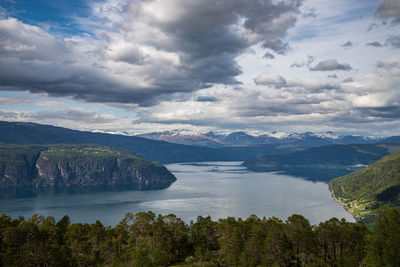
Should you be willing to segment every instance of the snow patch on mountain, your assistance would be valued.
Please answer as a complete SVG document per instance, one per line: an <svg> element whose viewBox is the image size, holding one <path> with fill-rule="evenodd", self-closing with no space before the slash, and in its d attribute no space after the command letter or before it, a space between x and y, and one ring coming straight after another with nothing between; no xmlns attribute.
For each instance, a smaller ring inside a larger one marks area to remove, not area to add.
<svg viewBox="0 0 400 267"><path fill-rule="evenodd" d="M94 129L96 130L92 130L91 132L96 133L102 133L118 135L133 136L136 134L132 133L131 133L127 131L122 131L108 130L104 130Z"/></svg>

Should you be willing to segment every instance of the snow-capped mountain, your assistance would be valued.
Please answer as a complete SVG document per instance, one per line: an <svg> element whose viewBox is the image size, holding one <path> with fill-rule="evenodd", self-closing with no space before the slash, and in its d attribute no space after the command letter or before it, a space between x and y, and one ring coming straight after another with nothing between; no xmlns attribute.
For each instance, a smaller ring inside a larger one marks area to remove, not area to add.
<svg viewBox="0 0 400 267"><path fill-rule="evenodd" d="M156 140L161 140L173 143L192 145L197 145L213 147L232 145L251 145L274 144L296 144L304 146L317 146L333 144L361 144L378 142L380 139L354 135L338 135L330 131L322 133L314 133L310 132L300 133L287 133L279 131L275 131L271 133L260 133L257 135L247 133L242 131L238 132L226 133L213 132L201 133L188 130L171 130L173 131L156 132L138 135L140 137Z"/></svg>
<svg viewBox="0 0 400 267"><path fill-rule="evenodd" d="M169 142L174 143L189 145L195 145L211 147L216 147L221 146L224 144L217 139L213 138L201 133L188 130L184 129L180 129L176 130L160 132L156 132L138 135L136 136L154 140L160 140Z"/></svg>
<svg viewBox="0 0 400 267"><path fill-rule="evenodd" d="M92 130L92 132L97 133L103 133L110 134L121 135L130 136L134 136L134 134L127 131L123 131L107 130Z"/></svg>

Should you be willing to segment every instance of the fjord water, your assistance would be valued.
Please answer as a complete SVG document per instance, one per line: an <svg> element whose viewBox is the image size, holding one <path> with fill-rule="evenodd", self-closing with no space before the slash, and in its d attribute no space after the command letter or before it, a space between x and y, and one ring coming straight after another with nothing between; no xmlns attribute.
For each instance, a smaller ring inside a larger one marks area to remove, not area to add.
<svg viewBox="0 0 400 267"><path fill-rule="evenodd" d="M29 194L14 195L0 194L0 213L5 213L14 217L22 216L29 217L37 213L46 216L54 216L57 220L66 214L70 217L72 222L87 222L91 223L99 220L106 225L115 225L129 212L135 213L150 210L157 214L165 214L173 213L185 221L196 220L198 215L206 216L210 215L213 219L224 218L230 216L246 218L252 214L269 217L274 216L284 220L292 214L301 214L307 218L314 224L324 221L332 217L345 218L349 221L354 221L353 217L332 199L326 183L309 181L296 177L274 173L257 173L249 171L238 162L205 162L201 163L186 163L170 164L165 166L178 178L176 182L166 189L144 191L126 190L101 190L82 192L77 191L45 192Z"/></svg>

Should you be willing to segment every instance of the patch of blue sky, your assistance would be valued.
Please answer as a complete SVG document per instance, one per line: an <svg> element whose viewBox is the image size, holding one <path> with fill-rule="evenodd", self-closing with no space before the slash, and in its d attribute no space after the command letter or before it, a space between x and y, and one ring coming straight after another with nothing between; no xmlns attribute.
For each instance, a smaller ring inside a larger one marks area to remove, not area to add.
<svg viewBox="0 0 400 267"><path fill-rule="evenodd" d="M289 42L294 42L311 39L315 37L319 36L320 31L320 27L316 26L317 27L303 26L301 27L299 27L289 39L288 38Z"/></svg>
<svg viewBox="0 0 400 267"><path fill-rule="evenodd" d="M307 40L324 35L331 35L331 32L325 32L335 28L346 27L346 25L366 17L370 17L372 22L375 12L378 6L377 1L373 0L364 0L360 1L358 0L350 6L343 8L340 4L336 7L334 3L332 7L343 9L338 13L334 11L332 15L328 14L318 14L317 12L317 17L312 19L307 18L313 23L308 23L303 25L302 22L295 30L291 37L290 35L289 41L294 42L298 41ZM367 28L364 29L366 32Z"/></svg>
<svg viewBox="0 0 400 267"><path fill-rule="evenodd" d="M373 19L377 6L373 5L365 5L367 6L363 6L356 8L347 10L342 16L334 16L329 18L329 22L333 24L341 24L346 23L367 17L371 17L371 19Z"/></svg>
<svg viewBox="0 0 400 267"><path fill-rule="evenodd" d="M96 2L100 2L101 0L35 0L36 1L28 0L0 0L0 6L6 10L8 15L16 18L27 24L40 26L47 29L48 31L62 33L66 35L71 35L92 34L83 29L80 24L74 19L78 17L86 18L91 16L91 3Z"/></svg>

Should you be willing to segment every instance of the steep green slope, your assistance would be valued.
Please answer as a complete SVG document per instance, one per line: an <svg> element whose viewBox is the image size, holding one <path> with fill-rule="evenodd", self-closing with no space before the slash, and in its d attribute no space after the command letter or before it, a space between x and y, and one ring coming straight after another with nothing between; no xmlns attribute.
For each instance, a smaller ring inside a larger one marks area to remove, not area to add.
<svg viewBox="0 0 400 267"><path fill-rule="evenodd" d="M260 157L249 159L242 164L253 171L282 171L291 174L298 175L317 180L322 180L327 181L332 178L350 173L361 166L370 164L386 155L399 151L400 147L399 143L391 144L374 144L340 145L332 145L313 148L282 155L267 155Z"/></svg>
<svg viewBox="0 0 400 267"><path fill-rule="evenodd" d="M86 145L0 145L0 188L31 187L39 188L44 187L94 186L104 186L133 185L140 189L166 187L177 179L163 166L150 162L121 149L98 145Z"/></svg>
<svg viewBox="0 0 400 267"><path fill-rule="evenodd" d="M392 206L400 206L400 153L387 156L377 161L365 168L342 177L336 178L330 181L329 186L333 196L335 199L356 216L360 217L364 217L375 214L377 208L382 204L388 204Z"/></svg>

